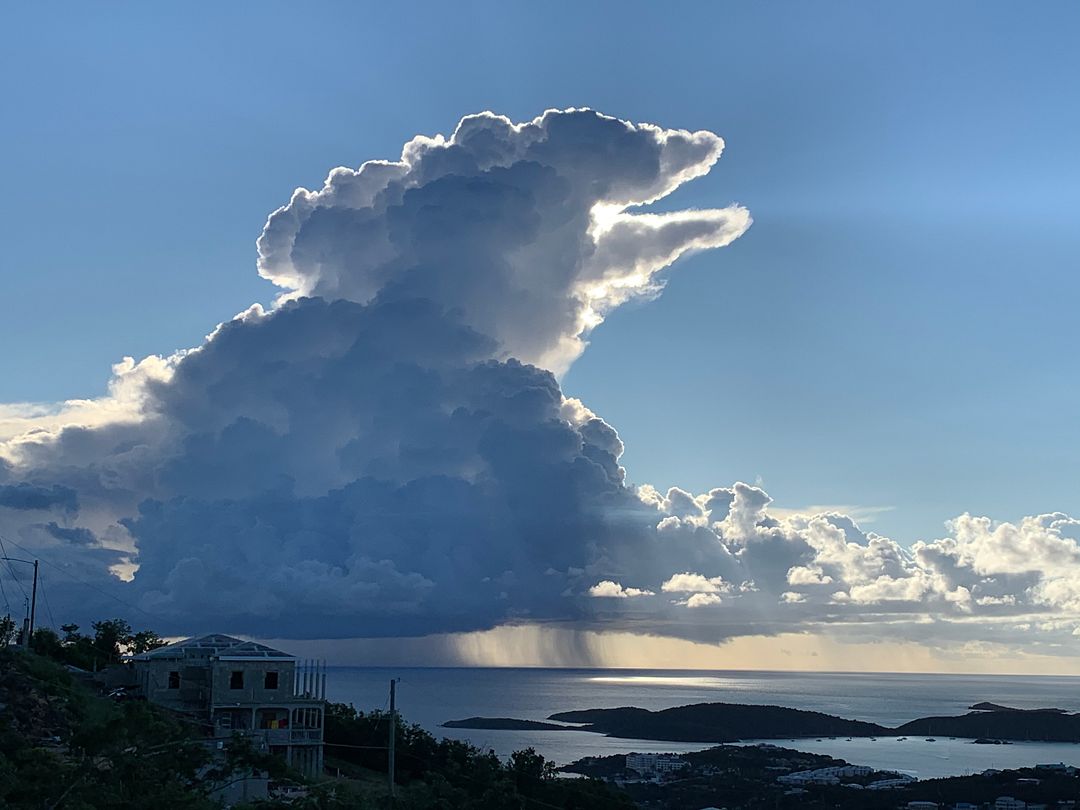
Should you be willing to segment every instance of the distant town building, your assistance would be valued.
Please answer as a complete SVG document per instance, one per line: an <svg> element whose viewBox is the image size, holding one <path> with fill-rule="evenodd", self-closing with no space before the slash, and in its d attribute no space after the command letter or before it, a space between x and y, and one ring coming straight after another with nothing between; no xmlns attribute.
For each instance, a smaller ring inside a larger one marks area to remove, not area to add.
<svg viewBox="0 0 1080 810"><path fill-rule="evenodd" d="M866 776L874 773L874 769L866 766L858 766L846 765L844 766L833 766L811 770L797 772L778 777L777 782L781 784L799 785L808 784L838 784L841 778L848 778Z"/></svg>
<svg viewBox="0 0 1080 810"><path fill-rule="evenodd" d="M912 776L905 774L898 774L897 776L885 779L877 780L867 785L867 789L872 790L890 790L904 787L917 780Z"/></svg>
<svg viewBox="0 0 1080 810"><path fill-rule="evenodd" d="M913 801L909 801L906 806L907 810L938 810L939 806L937 802L922 800L917 800Z"/></svg>
<svg viewBox="0 0 1080 810"><path fill-rule="evenodd" d="M675 772L688 767L689 763L681 757L667 754L635 754L626 755L626 768L635 771L643 776L657 775Z"/></svg>
<svg viewBox="0 0 1080 810"><path fill-rule="evenodd" d="M1027 804L1025 801L1011 797L1006 796L1002 796L997 798L993 806L995 810L1026 810Z"/></svg>
<svg viewBox="0 0 1080 810"><path fill-rule="evenodd" d="M1036 765L1034 769L1041 771L1047 771L1068 774L1066 775L1071 775L1075 774L1077 769L1073 766L1061 762L1059 763L1045 763Z"/></svg>
<svg viewBox="0 0 1080 810"><path fill-rule="evenodd" d="M136 681L147 700L201 720L210 739L225 740L238 733L252 739L258 748L281 756L292 766L309 777L322 774L324 753L325 667L315 662L302 662L290 654L256 643L217 633L181 641L132 657Z"/></svg>

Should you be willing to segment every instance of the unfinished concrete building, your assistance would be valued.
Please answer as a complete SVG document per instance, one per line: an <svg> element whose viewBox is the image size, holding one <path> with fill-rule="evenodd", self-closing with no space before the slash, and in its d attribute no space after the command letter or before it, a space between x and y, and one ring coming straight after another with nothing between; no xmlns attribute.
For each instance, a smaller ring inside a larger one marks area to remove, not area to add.
<svg viewBox="0 0 1080 810"><path fill-rule="evenodd" d="M325 665L315 661L300 661L294 656L268 646L219 634L183 640L131 658L138 686L148 700L186 714L203 722L210 738L225 740L238 733L251 738L257 748L281 755L291 766L309 776L319 776L323 769L323 727L325 703Z"/></svg>

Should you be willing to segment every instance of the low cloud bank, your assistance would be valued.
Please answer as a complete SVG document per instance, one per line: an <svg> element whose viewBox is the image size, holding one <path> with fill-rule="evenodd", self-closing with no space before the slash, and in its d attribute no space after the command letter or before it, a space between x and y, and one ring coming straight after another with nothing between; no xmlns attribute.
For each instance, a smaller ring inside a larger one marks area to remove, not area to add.
<svg viewBox="0 0 1080 810"><path fill-rule="evenodd" d="M464 118L451 137L416 137L398 159L333 170L321 190L300 190L270 217L258 242L259 272L284 290L271 309L255 306L215 330L197 349L117 364L106 398L59 405L0 405L0 531L98 589L54 581L53 610L59 615L117 612L112 596L151 616L162 632L229 631L271 637L417 636L531 623L658 634L702 641L814 630L942 643L992 637L1054 648L1080 627L1080 523L1062 513L1032 517L1013 525L964 515L951 523L946 538L908 548L864 530L844 514L770 514L767 493L742 483L701 494L630 486L619 463L623 448L615 428L561 391L557 377L584 349L588 335L617 305L662 292L664 270L687 252L725 246L750 227L750 215L741 207L656 213L637 211L711 169L724 145L715 134L630 124L586 110L552 111L521 125L490 113Z"/></svg>

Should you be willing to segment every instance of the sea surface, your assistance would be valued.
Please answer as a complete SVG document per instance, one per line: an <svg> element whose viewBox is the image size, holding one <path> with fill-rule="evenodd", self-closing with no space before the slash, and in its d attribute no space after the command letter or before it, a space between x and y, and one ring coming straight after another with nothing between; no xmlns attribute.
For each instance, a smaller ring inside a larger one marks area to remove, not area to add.
<svg viewBox="0 0 1080 810"><path fill-rule="evenodd" d="M397 708L406 721L418 723L436 735L462 739L505 756L528 745L562 765L583 757L631 752L680 752L700 750L707 744L645 741L612 738L578 730L532 731L449 729L440 727L445 721L477 716L543 720L556 711L634 706L655 710L699 702L768 704L815 711L892 726L923 716L963 714L973 702L988 701L1018 708L1053 707L1080 712L1080 676L1001 676L723 671L423 668L329 668L326 692L329 700L354 704L359 710L386 709L391 679L397 678ZM1055 761L1080 766L1080 745L1055 743L1014 743L1010 745L977 745L963 739L870 739L768 740L772 744L839 757L852 763L900 771L921 778L968 774L991 768L1011 768Z"/></svg>

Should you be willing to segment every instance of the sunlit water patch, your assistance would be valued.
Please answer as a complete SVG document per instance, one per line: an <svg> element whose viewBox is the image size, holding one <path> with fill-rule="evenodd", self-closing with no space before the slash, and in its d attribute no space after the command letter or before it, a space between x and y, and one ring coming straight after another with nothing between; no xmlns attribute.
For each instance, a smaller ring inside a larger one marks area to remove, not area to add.
<svg viewBox="0 0 1080 810"><path fill-rule="evenodd" d="M753 680L706 676L640 675L604 675L583 677L586 683L607 684L617 684L629 686L649 687L650 686L712 689L728 691L751 690L757 688L757 683Z"/></svg>

